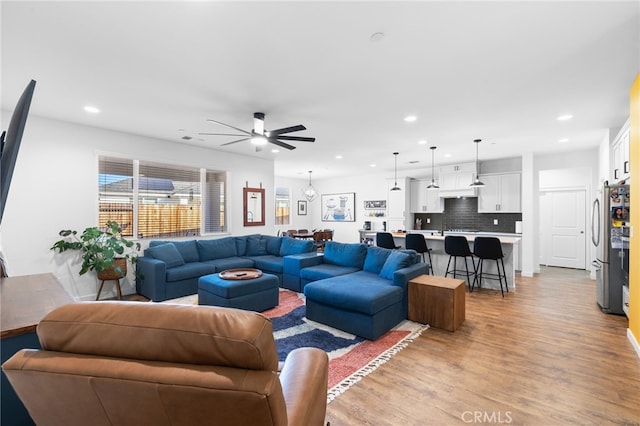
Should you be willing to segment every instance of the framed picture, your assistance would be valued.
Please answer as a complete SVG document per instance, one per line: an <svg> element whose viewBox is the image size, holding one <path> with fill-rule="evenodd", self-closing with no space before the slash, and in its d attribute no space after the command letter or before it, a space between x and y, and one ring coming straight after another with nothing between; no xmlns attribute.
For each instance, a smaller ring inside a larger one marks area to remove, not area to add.
<svg viewBox="0 0 640 426"><path fill-rule="evenodd" d="M386 209L386 200L368 200L364 201L364 207L365 209L374 210L382 210Z"/></svg>
<svg viewBox="0 0 640 426"><path fill-rule="evenodd" d="M339 193L337 194L321 194L321 205L322 221L329 222L355 222L355 193Z"/></svg>
<svg viewBox="0 0 640 426"><path fill-rule="evenodd" d="M299 200L297 203L297 214L300 215L307 215L307 202L303 200Z"/></svg>

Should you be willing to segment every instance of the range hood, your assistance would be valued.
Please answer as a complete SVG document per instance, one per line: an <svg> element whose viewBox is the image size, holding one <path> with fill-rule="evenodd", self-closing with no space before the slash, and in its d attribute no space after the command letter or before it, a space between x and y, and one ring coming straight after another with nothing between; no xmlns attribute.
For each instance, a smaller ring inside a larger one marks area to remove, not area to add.
<svg viewBox="0 0 640 426"><path fill-rule="evenodd" d="M477 189L472 187L457 189L448 189L440 190L439 194L440 198L448 198L471 197L478 197Z"/></svg>

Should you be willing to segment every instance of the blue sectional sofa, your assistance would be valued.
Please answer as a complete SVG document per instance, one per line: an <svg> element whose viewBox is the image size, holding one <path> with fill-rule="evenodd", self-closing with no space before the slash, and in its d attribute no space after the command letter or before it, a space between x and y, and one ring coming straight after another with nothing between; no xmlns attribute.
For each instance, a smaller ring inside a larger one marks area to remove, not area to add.
<svg viewBox="0 0 640 426"><path fill-rule="evenodd" d="M419 275L428 274L428 264L420 262L416 252L412 250L392 250L361 244L348 244L331 241L326 243L324 255L308 254L294 255L284 259L284 279L285 287L299 287L306 297L306 318L319 322L371 340L374 340L407 318L408 306L408 282ZM299 281L294 280L297 273Z"/></svg>
<svg viewBox="0 0 640 426"><path fill-rule="evenodd" d="M313 241L296 239L288 237L255 235L228 237L206 240L170 241L152 241L137 262L136 273L136 289L138 293L156 302L198 293L198 279L202 276L234 268L257 268L267 273L277 276L281 287L283 280L283 259L291 255L314 252Z"/></svg>

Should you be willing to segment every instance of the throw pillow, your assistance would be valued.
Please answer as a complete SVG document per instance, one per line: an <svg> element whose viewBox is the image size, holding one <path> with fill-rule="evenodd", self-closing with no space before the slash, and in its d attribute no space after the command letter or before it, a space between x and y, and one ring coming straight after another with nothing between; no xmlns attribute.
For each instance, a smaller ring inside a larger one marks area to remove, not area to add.
<svg viewBox="0 0 640 426"><path fill-rule="evenodd" d="M266 241L267 254L275 256L279 256L281 245L282 238L280 237L267 235L263 235L261 238Z"/></svg>
<svg viewBox="0 0 640 426"><path fill-rule="evenodd" d="M280 249L279 256L283 257L289 255L305 253L313 251L314 246L313 241L309 240L299 240L294 238L288 237L283 237Z"/></svg>
<svg viewBox="0 0 640 426"><path fill-rule="evenodd" d="M200 260L203 261L219 259L237 256L237 250L235 240L233 237L224 237L224 238L208 240L198 240L197 242L200 255Z"/></svg>
<svg viewBox="0 0 640 426"><path fill-rule="evenodd" d="M324 257L324 263L337 265L339 266L354 267L360 269L362 269L367 252L367 247L365 244L355 243L341 243L333 241L328 241L325 246Z"/></svg>
<svg viewBox="0 0 640 426"><path fill-rule="evenodd" d="M257 237L251 237L247 239L246 256L260 256L267 255L267 241L261 238Z"/></svg>
<svg viewBox="0 0 640 426"><path fill-rule="evenodd" d="M167 243L148 248L145 253L149 255L155 259L160 260L166 263L166 268L168 269L184 265L185 261L176 247L173 243Z"/></svg>
<svg viewBox="0 0 640 426"><path fill-rule="evenodd" d="M379 276L386 279L393 280L394 276L394 272L398 270L406 267L411 266L411 255L404 253L396 251L392 251L392 252L387 259L384 264L380 272Z"/></svg>
<svg viewBox="0 0 640 426"><path fill-rule="evenodd" d="M370 246L367 248L367 252L363 268L364 271L370 272L375 274L379 274L383 267L387 259L392 252L392 250L380 247L374 246Z"/></svg>

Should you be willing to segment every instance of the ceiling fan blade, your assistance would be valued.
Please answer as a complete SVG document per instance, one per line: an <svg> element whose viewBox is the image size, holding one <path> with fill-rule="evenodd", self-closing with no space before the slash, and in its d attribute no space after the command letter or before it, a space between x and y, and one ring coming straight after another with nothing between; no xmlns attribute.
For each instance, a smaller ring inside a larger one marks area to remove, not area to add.
<svg viewBox="0 0 640 426"><path fill-rule="evenodd" d="M281 135L277 136L277 139L293 141L313 142L315 142L315 138L313 137L308 137L288 136Z"/></svg>
<svg viewBox="0 0 640 426"><path fill-rule="evenodd" d="M272 130L268 132L270 136L276 136L281 134L299 131L306 130L306 127L302 125L295 125L297 126L293 126L274 130Z"/></svg>
<svg viewBox="0 0 640 426"><path fill-rule="evenodd" d="M237 140L222 144L221 146L224 146L233 144L244 141L252 139L250 138L244 138L242 139Z"/></svg>
<svg viewBox="0 0 640 426"><path fill-rule="evenodd" d="M246 135L238 134L234 134L216 133L197 133L200 135L212 135L229 136L244 136Z"/></svg>
<svg viewBox="0 0 640 426"><path fill-rule="evenodd" d="M207 121L211 122L228 127L236 130L243 133L244 134L250 135L252 133L245 130L232 126L228 124L224 123L211 119L207 119Z"/></svg>
<svg viewBox="0 0 640 426"><path fill-rule="evenodd" d="M277 140L272 138L268 138L268 141L271 143L284 148L291 150L295 149L296 147Z"/></svg>

